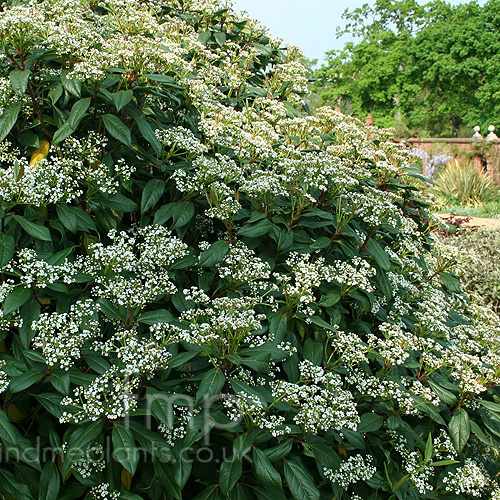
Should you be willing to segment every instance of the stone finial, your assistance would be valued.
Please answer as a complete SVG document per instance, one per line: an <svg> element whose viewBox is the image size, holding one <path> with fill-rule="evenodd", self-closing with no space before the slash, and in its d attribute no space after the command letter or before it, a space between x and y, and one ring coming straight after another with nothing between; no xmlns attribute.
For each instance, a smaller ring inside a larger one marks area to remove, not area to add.
<svg viewBox="0 0 500 500"><path fill-rule="evenodd" d="M491 125L488 127L489 133L486 138L486 141L491 141L499 138L498 137L494 132L495 130L495 126Z"/></svg>
<svg viewBox="0 0 500 500"><path fill-rule="evenodd" d="M480 133L480 126L475 126L474 129L475 132L473 136L472 137L472 141L475 142L481 141L483 140L483 136Z"/></svg>
<svg viewBox="0 0 500 500"><path fill-rule="evenodd" d="M365 123L368 125L373 125L374 121L374 119L370 112L369 114L368 112L367 118L366 116Z"/></svg>

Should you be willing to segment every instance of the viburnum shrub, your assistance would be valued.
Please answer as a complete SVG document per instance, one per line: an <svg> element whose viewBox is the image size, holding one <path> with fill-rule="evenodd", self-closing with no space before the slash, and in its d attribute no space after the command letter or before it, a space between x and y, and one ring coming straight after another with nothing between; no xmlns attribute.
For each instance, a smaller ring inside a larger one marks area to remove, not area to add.
<svg viewBox="0 0 500 500"><path fill-rule="evenodd" d="M500 498L497 476L500 432L498 316L467 300L453 271L454 258L436 247L428 233L426 208L404 170L411 164L404 150L389 140L389 134L324 107L312 116L302 101L308 78L296 47L283 48L257 23L215 1L47 0L4 2L0 18L0 162L2 301L1 331L0 492L4 500L149 499L262 500Z"/></svg>

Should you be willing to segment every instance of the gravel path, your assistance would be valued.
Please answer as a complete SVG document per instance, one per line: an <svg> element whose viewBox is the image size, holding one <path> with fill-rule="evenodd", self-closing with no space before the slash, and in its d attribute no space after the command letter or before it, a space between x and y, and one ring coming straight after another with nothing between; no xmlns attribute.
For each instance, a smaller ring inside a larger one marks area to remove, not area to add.
<svg viewBox="0 0 500 500"><path fill-rule="evenodd" d="M487 218L473 217L468 217L455 215L454 218L466 219L470 219L464 223L465 226L474 227L483 226L492 229L500 229L500 219ZM450 214L435 214L440 218L446 221L447 219L453 216Z"/></svg>

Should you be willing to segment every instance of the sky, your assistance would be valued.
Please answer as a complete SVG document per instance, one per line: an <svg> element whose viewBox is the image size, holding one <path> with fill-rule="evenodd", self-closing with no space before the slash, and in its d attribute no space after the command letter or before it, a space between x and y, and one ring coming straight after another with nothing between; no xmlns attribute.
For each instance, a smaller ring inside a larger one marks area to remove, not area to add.
<svg viewBox="0 0 500 500"><path fill-rule="evenodd" d="M318 59L319 63L324 62L325 52L334 49L341 49L345 42L351 38L346 36L338 40L335 35L336 25L344 26L341 16L346 8L352 10L366 3L373 5L374 0L349 0L349 2L336 0L234 0L235 9L241 11L247 11L251 17L259 20L268 27L273 36L284 38L284 43L290 43L301 46L307 58ZM467 2L457 0L452 0L448 2L454 5ZM483 4L484 0L478 3ZM428 3L422 0L423 4Z"/></svg>

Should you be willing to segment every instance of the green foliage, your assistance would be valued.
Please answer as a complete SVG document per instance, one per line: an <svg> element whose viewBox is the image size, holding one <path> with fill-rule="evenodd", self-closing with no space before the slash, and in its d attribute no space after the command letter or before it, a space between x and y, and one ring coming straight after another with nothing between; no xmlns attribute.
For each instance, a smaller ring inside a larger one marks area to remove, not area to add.
<svg viewBox="0 0 500 500"><path fill-rule="evenodd" d="M412 134L417 131L422 135L441 137L455 136L465 127L471 130L475 125L496 124L500 109L497 93L499 72L497 60L499 0L490 0L481 6L474 2L452 6L438 0L434 0L422 6L413 0L390 2L379 0L372 7L367 5L344 14L347 24L340 34L351 32L362 38L359 42L349 42L342 51L329 52L327 64L315 73L318 80L315 90L321 94L323 103L343 102L345 111L358 114L364 118L369 112L374 116L376 126L396 126L399 134Z"/></svg>
<svg viewBox="0 0 500 500"><path fill-rule="evenodd" d="M440 213L447 213L462 216L470 217L493 218L500 218L500 201L489 201L491 202L486 202L476 207L457 205L442 203L436 204Z"/></svg>
<svg viewBox="0 0 500 500"><path fill-rule="evenodd" d="M285 50L258 25L215 1L172 0L163 5L152 1L43 0L37 3L6 2L0 16L0 219L0 263L2 267L0 334L0 496L9 500L322 499L402 500L498 497L500 414L498 320L465 299L451 259L435 250L427 229L428 207L411 183L407 153L381 132L325 107L310 115L303 96L309 80L294 48Z"/></svg>
<svg viewBox="0 0 500 500"><path fill-rule="evenodd" d="M477 171L472 164L454 160L448 164L445 168L438 172L434 179L434 191L445 200L448 204L461 204L467 206L476 206L488 201L498 198L500 193L498 184L497 186L491 177L485 173Z"/></svg>
<svg viewBox="0 0 500 500"><path fill-rule="evenodd" d="M498 267L500 256L500 231L480 227L474 230L468 229L460 229L456 236L441 239L442 242L456 248L462 261L462 277L465 291L470 294L476 294L493 310L500 314L500 271Z"/></svg>

